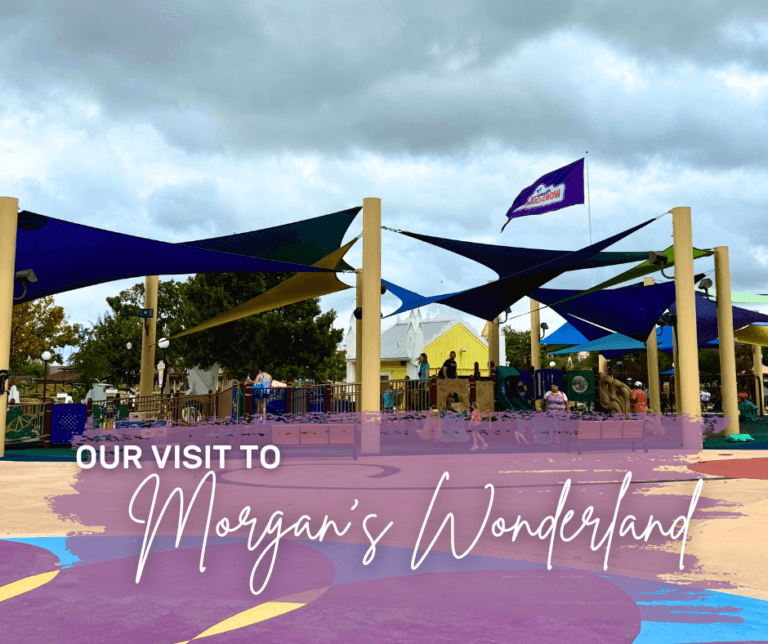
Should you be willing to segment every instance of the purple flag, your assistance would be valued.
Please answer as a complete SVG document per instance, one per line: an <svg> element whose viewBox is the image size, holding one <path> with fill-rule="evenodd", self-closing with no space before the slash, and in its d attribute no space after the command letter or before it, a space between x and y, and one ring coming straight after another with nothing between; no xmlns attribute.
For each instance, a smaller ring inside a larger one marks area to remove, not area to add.
<svg viewBox="0 0 768 644"><path fill-rule="evenodd" d="M578 204L584 204L584 158L541 177L530 186L526 188L518 195L507 213L508 219L501 231L513 218L530 215L537 215Z"/></svg>

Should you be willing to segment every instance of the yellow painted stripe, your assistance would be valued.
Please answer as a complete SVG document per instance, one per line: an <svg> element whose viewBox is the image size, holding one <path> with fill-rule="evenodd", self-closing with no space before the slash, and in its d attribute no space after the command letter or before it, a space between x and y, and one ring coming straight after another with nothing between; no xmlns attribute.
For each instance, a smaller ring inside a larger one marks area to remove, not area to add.
<svg viewBox="0 0 768 644"><path fill-rule="evenodd" d="M35 589L49 582L59 574L59 570L43 573L25 578L0 587L0 601L7 600Z"/></svg>
<svg viewBox="0 0 768 644"><path fill-rule="evenodd" d="M231 631L258 623L287 613L307 605L304 603L282 602L270 601L256 606L240 613L220 622L192 639L195 640ZM180 644L188 644L189 641L177 643Z"/></svg>

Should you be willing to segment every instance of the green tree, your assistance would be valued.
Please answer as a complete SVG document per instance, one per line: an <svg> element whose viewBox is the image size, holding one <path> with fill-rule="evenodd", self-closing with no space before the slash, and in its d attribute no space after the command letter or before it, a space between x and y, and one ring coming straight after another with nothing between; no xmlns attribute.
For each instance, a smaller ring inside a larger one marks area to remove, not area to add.
<svg viewBox="0 0 768 644"><path fill-rule="evenodd" d="M11 370L20 374L29 370L30 361L40 359L43 352L47 350L53 354L53 361L62 361L64 357L56 350L74 343L80 330L79 325L69 325L63 307L55 305L53 295L43 298L15 305L13 309L11 336L10 361Z"/></svg>
<svg viewBox="0 0 768 644"><path fill-rule="evenodd" d="M230 377L243 378L260 370L265 370L278 380L292 380L298 378L319 380L331 377L334 372L328 362L331 358L337 361L337 348L343 337L343 331L332 326L337 314L332 310L322 315L317 298L252 316L193 334L172 342L184 356L185 364L209 368L216 362L225 369ZM284 273L227 273L223 274L199 274L184 284L181 290L181 310L177 321L185 328L190 328L239 305L265 292L293 275Z"/></svg>
<svg viewBox="0 0 768 644"><path fill-rule="evenodd" d="M262 368L281 381L298 378L319 380L343 378L345 364L337 349L344 331L332 328L336 315L333 310L322 315L317 300L313 299L250 317L174 340L165 352L156 354L156 358L165 357L168 367L185 368L200 367L207 369L217 362L233 378L245 378L248 373ZM139 381L143 323L137 312L144 304L144 283L139 283L106 300L110 310L93 325L80 331L80 349L73 358L73 363L86 384L98 379L133 385ZM231 273L227 274L200 274L183 282L169 280L159 282L157 320L157 338L169 337L229 310L259 295L288 278L290 274ZM132 344L131 350L125 349L128 342Z"/></svg>
<svg viewBox="0 0 768 644"><path fill-rule="evenodd" d="M510 365L519 369L525 369L531 364L531 340L529 331L519 331L507 326L502 328L505 335L506 349L506 360ZM541 346L540 355L541 363L542 367L547 367L551 360L547 358L547 351L552 349L549 349L545 346Z"/></svg>
<svg viewBox="0 0 768 644"><path fill-rule="evenodd" d="M145 332L143 320L137 315L144 302L144 284L140 283L107 299L110 310L89 327L81 329L79 335L79 349L73 357L73 366L81 375L81 381L88 385L95 380L107 380L114 384L123 383L130 387L138 383L140 376L141 346ZM182 283L170 280L160 282L158 296L158 310L154 312L157 318L157 338L179 329L176 319L181 308L181 291ZM178 361L180 353L172 347L168 350L168 362ZM129 342L132 349L126 348Z"/></svg>
<svg viewBox="0 0 768 644"><path fill-rule="evenodd" d="M318 367L317 374L317 378L318 382L324 382L327 380L334 382L340 382L346 380L346 352L337 349L333 355L329 357Z"/></svg>

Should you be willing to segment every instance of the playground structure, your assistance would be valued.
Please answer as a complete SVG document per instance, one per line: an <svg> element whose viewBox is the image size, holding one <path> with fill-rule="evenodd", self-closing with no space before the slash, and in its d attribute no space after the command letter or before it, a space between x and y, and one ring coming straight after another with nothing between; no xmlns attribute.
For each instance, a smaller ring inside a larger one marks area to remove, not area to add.
<svg viewBox="0 0 768 644"><path fill-rule="evenodd" d="M380 424L382 411L417 411L432 407L466 412L468 405L474 402L484 408L531 410L512 382L517 375L516 385L523 380L523 373L506 373L500 381L492 367L490 383L475 377L453 381L432 380L428 386L411 381L390 381L383 392L379 374L381 351L381 296L383 292L381 274L381 199L367 198L363 200L363 266L356 274L356 299L359 309L355 373L361 374L359 383L343 396L316 393L312 400L325 399L325 413L332 413L335 404L341 413L352 411L362 415L361 448L363 453L374 454L380 451ZM695 450L701 447L699 388L691 215L690 208L672 208L674 245L672 250L676 267L674 280L677 323L674 349L676 369L675 387L678 413L687 419L686 448ZM727 350L734 338L727 247L719 247L714 250L718 321L722 369L721 384L724 414L731 418L726 434L739 433L735 365L728 359ZM14 281L14 262L18 200L11 198L0 198L0 274L8 277L0 281L0 369L7 368ZM173 402L151 402L154 355L156 343L156 317L148 317L143 342L140 396L135 404L143 416L169 416L174 420L197 422L202 418L220 413L200 401L192 406ZM626 385L609 377L606 361L601 360L595 384L604 408L621 413L628 413ZM539 304L531 297L531 333L533 382L528 387L542 393L540 378L550 377L538 362L539 348ZM488 366L499 364L499 317L489 319ZM560 252L559 263L580 253L587 258L649 222L600 243L570 254ZM157 276L147 276L144 307L152 312L157 308ZM284 394L273 394L273 409L281 395L286 414L295 412L302 403L312 407L313 402L300 403L289 388ZM649 375L652 379L658 370L654 349L655 328L648 337ZM520 298L550 277L537 278L530 288L513 282ZM468 295L461 293L433 300L449 303ZM265 264L264 270L286 270L286 264ZM514 274L487 285L491 290L513 278ZM5 428L6 405L0 405L0 428ZM333 270L316 262L305 270ZM242 263L256 256L230 255ZM488 312L499 306L490 301L482 310ZM198 245L197 253L216 253ZM341 260L341 252L333 257L333 267ZM540 409L540 394L532 402ZM477 287L478 297L488 289ZM0 441L0 454L5 442Z"/></svg>

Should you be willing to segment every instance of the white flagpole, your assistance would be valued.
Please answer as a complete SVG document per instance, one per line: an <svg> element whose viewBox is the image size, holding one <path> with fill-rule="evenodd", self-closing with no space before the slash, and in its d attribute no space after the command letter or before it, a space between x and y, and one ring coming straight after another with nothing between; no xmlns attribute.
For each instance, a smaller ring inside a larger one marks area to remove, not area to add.
<svg viewBox="0 0 768 644"><path fill-rule="evenodd" d="M589 224L589 244L592 245L592 236L591 213L591 200L589 190L589 182L588 159L588 151L586 151L585 162L586 177L587 197L588 218ZM593 288L595 286L594 273L594 269L590 269L592 284Z"/></svg>

